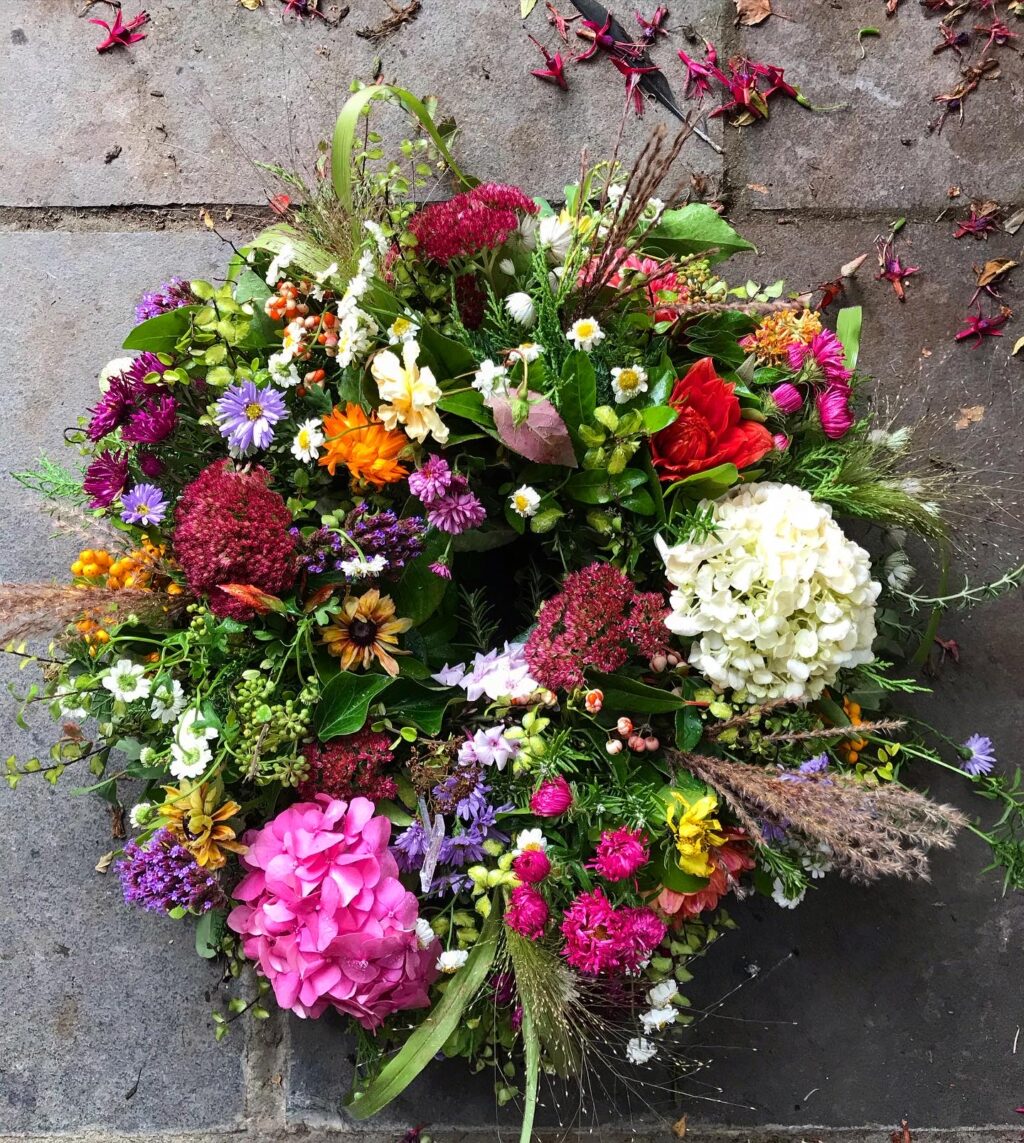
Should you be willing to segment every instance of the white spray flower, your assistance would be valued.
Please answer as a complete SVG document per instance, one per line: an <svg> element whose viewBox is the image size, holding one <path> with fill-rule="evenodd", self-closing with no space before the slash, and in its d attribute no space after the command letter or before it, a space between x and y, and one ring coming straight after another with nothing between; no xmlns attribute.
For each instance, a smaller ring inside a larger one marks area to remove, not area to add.
<svg viewBox="0 0 1024 1143"><path fill-rule="evenodd" d="M566 336L573 344L575 348L589 353L606 335L595 318L587 317L575 321Z"/></svg>
<svg viewBox="0 0 1024 1143"><path fill-rule="evenodd" d="M128 659L120 659L101 678L102 686L112 693L115 699L127 703L148 697L151 689L151 681L145 677L145 667Z"/></svg>
<svg viewBox="0 0 1024 1143"><path fill-rule="evenodd" d="M528 485L523 485L512 493L510 497L510 504L513 510L522 518L529 518L536 514L541 498L538 492Z"/></svg>
<svg viewBox="0 0 1024 1143"><path fill-rule="evenodd" d="M642 1037L634 1037L628 1041L626 1049L626 1058L629 1063L636 1065L644 1065L657 1056L657 1048L649 1039Z"/></svg>

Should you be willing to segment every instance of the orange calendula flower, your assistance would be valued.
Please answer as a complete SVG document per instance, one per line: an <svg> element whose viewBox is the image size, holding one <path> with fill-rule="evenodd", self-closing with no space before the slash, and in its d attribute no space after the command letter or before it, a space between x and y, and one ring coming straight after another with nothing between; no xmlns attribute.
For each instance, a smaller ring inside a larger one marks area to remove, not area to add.
<svg viewBox="0 0 1024 1143"><path fill-rule="evenodd" d="M319 461L334 476L339 464L345 466L355 480L364 480L378 488L396 482L407 475L408 470L398 463L398 457L409 444L408 438L400 430L388 431L376 417L368 417L359 405L349 402L343 412L339 405L323 418L326 440Z"/></svg>
<svg viewBox="0 0 1024 1143"><path fill-rule="evenodd" d="M754 332L741 339L740 345L749 352L753 352L762 363L785 364L788 360L789 345L796 343L809 345L816 334L823 330L818 312L806 309L801 312L785 310L767 315Z"/></svg>
<svg viewBox="0 0 1024 1143"><path fill-rule="evenodd" d="M202 783L193 786L183 782L179 788L168 786L163 787L166 798L158 812L166 827L193 855L199 865L212 870L225 866L227 852L244 853L248 847L236 840L235 830L226 822L240 812L241 808L235 801L220 802L223 791L220 783Z"/></svg>
<svg viewBox="0 0 1024 1143"><path fill-rule="evenodd" d="M339 657L341 670L348 670L358 665L368 669L376 659L389 675L396 676L399 668L392 654L405 654L397 648L397 636L413 626L409 618L396 618L395 605L390 596L381 596L377 589L371 589L360 596L346 599L341 612L335 616L323 637L329 653Z"/></svg>

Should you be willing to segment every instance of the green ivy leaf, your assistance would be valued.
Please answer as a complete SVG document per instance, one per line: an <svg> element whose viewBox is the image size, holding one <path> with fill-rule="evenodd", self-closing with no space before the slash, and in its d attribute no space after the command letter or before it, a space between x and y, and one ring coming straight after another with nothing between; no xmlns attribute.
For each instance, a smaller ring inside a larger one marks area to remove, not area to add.
<svg viewBox="0 0 1024 1143"><path fill-rule="evenodd" d="M704 203L692 203L680 209L666 210L657 223L647 234L644 248L654 248L668 254L701 254L714 248L718 249L708 257L714 262L726 259L738 252L755 250L754 246L742 238L720 215Z"/></svg>
<svg viewBox="0 0 1024 1143"><path fill-rule="evenodd" d="M325 686L316 710L316 717L318 737L324 741L358 732L366 722L370 703L396 681L389 676L380 674L357 674L350 672L340 672Z"/></svg>

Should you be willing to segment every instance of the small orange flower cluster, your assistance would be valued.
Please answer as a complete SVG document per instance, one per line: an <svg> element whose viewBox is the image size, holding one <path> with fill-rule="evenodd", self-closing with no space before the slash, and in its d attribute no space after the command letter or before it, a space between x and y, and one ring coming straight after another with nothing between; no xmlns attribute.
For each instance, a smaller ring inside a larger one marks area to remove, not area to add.
<svg viewBox="0 0 1024 1143"><path fill-rule="evenodd" d="M868 744L868 740L860 737L843 739L839 744L838 749L844 760L849 765L857 764L861 752ZM846 697L843 701L843 708L853 727L858 726L863 722L860 705Z"/></svg>
<svg viewBox="0 0 1024 1143"><path fill-rule="evenodd" d="M754 353L760 361L770 364L785 364L788 359L788 349L791 344L798 343L809 345L816 334L823 330L818 312L806 309L800 313L793 310L785 310L766 315L756 330L742 339L740 343L744 349Z"/></svg>

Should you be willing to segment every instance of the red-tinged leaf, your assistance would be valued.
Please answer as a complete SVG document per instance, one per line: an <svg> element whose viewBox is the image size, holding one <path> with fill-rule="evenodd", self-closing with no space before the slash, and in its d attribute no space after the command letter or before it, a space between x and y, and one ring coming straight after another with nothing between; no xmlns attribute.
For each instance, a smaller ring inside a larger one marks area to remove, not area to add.
<svg viewBox="0 0 1024 1143"><path fill-rule="evenodd" d="M529 395L529 414L519 425L515 424L512 403L506 396L496 396L488 402L493 413L498 434L503 443L513 451L537 463L558 465L573 468L577 467L572 441L565 423L551 402L532 391Z"/></svg>
<svg viewBox="0 0 1024 1143"><path fill-rule="evenodd" d="M272 196L269 200L269 204L272 211L276 214L284 216L288 211L290 206L290 196L286 194L283 193Z"/></svg>
<svg viewBox="0 0 1024 1143"><path fill-rule="evenodd" d="M339 585L337 584L325 584L316 590L306 601L303 608L304 612L308 614L314 611L327 602Z"/></svg>
<svg viewBox="0 0 1024 1143"><path fill-rule="evenodd" d="M219 588L240 602L250 607L260 615L264 615L271 611L282 613L287 610L286 604L277 597L249 584L219 584Z"/></svg>

